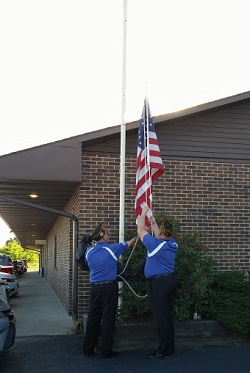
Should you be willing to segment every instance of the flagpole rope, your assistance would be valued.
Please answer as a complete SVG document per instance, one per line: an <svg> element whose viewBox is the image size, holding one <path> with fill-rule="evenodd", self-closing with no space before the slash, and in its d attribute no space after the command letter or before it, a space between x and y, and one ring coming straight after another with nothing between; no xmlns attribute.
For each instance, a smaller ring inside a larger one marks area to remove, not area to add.
<svg viewBox="0 0 250 373"><path fill-rule="evenodd" d="M126 284L135 296L139 298L146 298L148 295L148 293L142 296L142 295L137 294L125 279L120 275L117 276L120 277Z"/></svg>
<svg viewBox="0 0 250 373"><path fill-rule="evenodd" d="M136 241L132 250L131 251L131 252L127 261L124 268L123 269L123 270L119 275L123 274L126 269L131 258L137 244L138 240L139 237L137 235Z"/></svg>
<svg viewBox="0 0 250 373"><path fill-rule="evenodd" d="M164 171L163 163L161 158L159 146L149 106L147 94L145 96L142 114L139 124L138 135L137 151L136 174L136 195L135 202L136 222L138 225L138 220L141 216L143 207L147 205L149 209L149 213L145 222L147 226L151 225L152 235L154 235L154 232L152 228L152 223L149 218L153 213L153 202L152 183L161 176ZM123 279L127 285L131 288L124 279ZM133 251L131 253L132 256Z"/></svg>
<svg viewBox="0 0 250 373"><path fill-rule="evenodd" d="M138 241L138 237L139 238L137 235L136 241L133 247L124 268L123 267L123 271L119 274L118 273L117 277L120 277L125 284L126 282L126 284L135 296L139 298L145 298L149 295L147 294L146 294L142 296L137 294L130 285L123 277L122 275L125 271L132 256Z"/></svg>
<svg viewBox="0 0 250 373"><path fill-rule="evenodd" d="M149 112L149 106L147 96L145 98L145 109L146 113L145 117L146 121L147 134L146 138L147 142L147 164L149 175L150 181L151 179L151 174L150 157L150 153L149 134ZM150 185L147 191L146 201L147 199L151 205L147 207L151 208L150 209L152 212L152 203L153 201L149 198L151 194L151 199L152 197L152 182L150 182Z"/></svg>
<svg viewBox="0 0 250 373"><path fill-rule="evenodd" d="M144 117L146 122L145 124L144 122L144 145L146 142L146 155L144 159L145 165L145 169L146 167L149 171L150 169L149 156L150 158L148 143L148 119L147 104L147 100L145 97L145 109L144 107L145 113ZM148 198L150 191L146 190L145 203L148 199ZM144 176L145 181L144 184L146 184L147 180L146 172ZM146 132L145 130L146 127Z"/></svg>

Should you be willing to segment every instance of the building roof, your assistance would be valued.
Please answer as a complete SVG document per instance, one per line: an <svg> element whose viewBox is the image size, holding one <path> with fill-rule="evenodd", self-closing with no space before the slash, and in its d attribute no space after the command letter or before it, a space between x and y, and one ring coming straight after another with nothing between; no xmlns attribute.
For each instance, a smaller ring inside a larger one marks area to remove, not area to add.
<svg viewBox="0 0 250 373"><path fill-rule="evenodd" d="M50 143L5 155L0 157L0 215L17 237L23 247L31 248L37 248L36 240L45 240L58 215L52 212L32 207L35 203L50 209L64 211L67 203L82 181L82 147L88 146L94 143L103 142L119 136L121 126L117 125ZM155 126L163 125L167 122L204 113L240 103L250 99L250 91L193 107L183 110L154 117ZM126 131L137 131L139 120L126 124ZM40 197L33 201L29 195L36 192Z"/></svg>

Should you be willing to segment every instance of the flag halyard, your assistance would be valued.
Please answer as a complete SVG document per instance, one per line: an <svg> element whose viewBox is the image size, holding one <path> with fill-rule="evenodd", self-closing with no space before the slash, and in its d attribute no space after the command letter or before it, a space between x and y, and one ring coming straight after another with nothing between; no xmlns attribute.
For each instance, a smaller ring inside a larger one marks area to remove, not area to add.
<svg viewBox="0 0 250 373"><path fill-rule="evenodd" d="M136 187L135 208L136 222L137 224L145 203L150 209L152 213L153 210L152 185L164 172L163 162L162 161L158 142L153 121L151 117L149 106L147 98L145 98L142 114L139 125L137 151L136 174ZM150 223L148 217L146 217L146 225L150 227Z"/></svg>

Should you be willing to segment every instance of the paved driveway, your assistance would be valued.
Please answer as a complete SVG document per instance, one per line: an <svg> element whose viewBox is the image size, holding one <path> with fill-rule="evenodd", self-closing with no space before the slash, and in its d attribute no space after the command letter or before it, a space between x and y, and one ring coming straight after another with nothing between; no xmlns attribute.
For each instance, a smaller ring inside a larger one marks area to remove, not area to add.
<svg viewBox="0 0 250 373"><path fill-rule="evenodd" d="M118 373L204 373L250 373L250 345L210 346L199 348L184 348L179 350L174 357L168 358L158 361L152 361L147 358L147 352L142 350L136 351L122 351L118 357L111 359L103 359L99 356L88 358L84 357L82 353L82 336L68 335L60 336L18 337L15 349L5 356L5 358L0 358L0 373L42 373L46 372L75 373L109 373L113 372Z"/></svg>
<svg viewBox="0 0 250 373"><path fill-rule="evenodd" d="M44 278L39 278L38 273L27 273L21 278L19 296L11 301L17 320L17 335L15 348L7 354L0 358L0 373L46 373L50 372L61 373L109 373L113 372L120 373L162 373L250 373L250 344L235 344L198 347L179 347L174 357L158 361L152 361L147 358L147 351L142 349L135 351L122 351L118 357L111 359L103 359L99 356L87 358L82 355L82 336L66 334L72 324L71 320L48 283Z"/></svg>

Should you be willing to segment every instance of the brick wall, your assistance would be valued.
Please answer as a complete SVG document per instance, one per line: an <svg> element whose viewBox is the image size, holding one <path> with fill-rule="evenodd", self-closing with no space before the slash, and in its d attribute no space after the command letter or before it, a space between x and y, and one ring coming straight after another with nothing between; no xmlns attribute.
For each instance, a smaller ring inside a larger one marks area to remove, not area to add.
<svg viewBox="0 0 250 373"><path fill-rule="evenodd" d="M164 186L163 190L169 198L169 212L181 222L182 231L195 230L199 230L203 232L205 236L203 241L208 247L208 253L217 261L219 270L243 269L249 268L250 260L250 244L249 239L250 235L249 222L250 213L249 206L249 195L250 167L249 165L222 163L179 161L167 162Z"/></svg>
<svg viewBox="0 0 250 373"><path fill-rule="evenodd" d="M250 165L167 160L165 164L165 174L153 184L153 193L155 213L165 213L180 221L182 231L201 230L204 234L203 242L208 246L208 252L216 261L220 270L243 269L249 269L250 261L250 230L248 221L250 217L249 201L250 187ZM80 225L79 236L90 233L101 220L106 223L111 234L111 241L116 240L116 232L119 226L120 182L120 161L118 157L107 155L95 155L84 153L83 158L83 182L80 188L79 197L80 204L79 217ZM128 229L135 228L134 205L135 181L135 158L128 158L126 162L125 224ZM79 270L79 312L87 312L89 305L89 275Z"/></svg>
<svg viewBox="0 0 250 373"><path fill-rule="evenodd" d="M72 296L73 252L73 222L68 218L59 216L54 225L47 238L47 250L48 260L46 260L47 265L45 269L45 274L47 279L63 305L69 314L72 314ZM65 208L65 211L78 216L79 212L79 194L77 190Z"/></svg>
<svg viewBox="0 0 250 373"><path fill-rule="evenodd" d="M155 213L166 213L179 220L183 231L201 230L205 234L204 243L208 245L210 254L218 261L220 269L228 270L233 267L240 268L248 268L250 263L250 228L249 224L250 212L249 196L250 192L250 165L239 164L179 161L167 160L165 164L165 174L153 184L153 193ZM90 233L95 225L101 221L106 221L113 231L118 228L119 220L120 177L119 172L120 166L119 159L111 156L90 155L84 154L83 161L83 184L80 191L82 220L84 226L83 233ZM130 228L135 227L134 210L135 176L135 159L127 159L126 168L125 224Z"/></svg>
<svg viewBox="0 0 250 373"><path fill-rule="evenodd" d="M244 164L239 164L167 160L165 164L165 174L154 183L153 190L154 205L155 213L165 213L180 221L182 232L199 230L204 232L203 242L207 245L209 255L215 259L220 270L243 269L249 269L250 259L250 234L249 223L250 165ZM96 155L83 153L82 183L65 208L65 210L77 216L79 220L79 239L85 234L90 233L100 221L105 222L109 230L111 242L116 240L119 226L120 191L120 158L109 155ZM44 260L46 277L69 314L72 312L73 229L71 220L60 216L56 221L47 238L47 248ZM135 157L126 159L125 212L125 226L129 229L136 228L134 214L135 180ZM79 270L78 277L78 307L79 317L89 309L89 274ZM57 245L56 260L55 264L55 236Z"/></svg>
<svg viewBox="0 0 250 373"><path fill-rule="evenodd" d="M83 182L80 188L79 197L79 203L80 207L79 214L79 239L85 234L92 233L93 229L101 222L105 222L111 231L111 240L115 241L115 231L119 225L119 195L120 191L119 186L120 182L119 177L119 160L114 157L100 157L93 155L83 156L83 165L82 176ZM79 270L79 315L83 312L87 312L89 308L89 274Z"/></svg>

